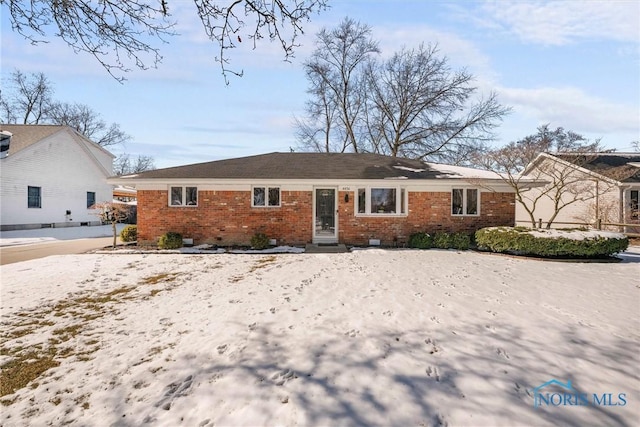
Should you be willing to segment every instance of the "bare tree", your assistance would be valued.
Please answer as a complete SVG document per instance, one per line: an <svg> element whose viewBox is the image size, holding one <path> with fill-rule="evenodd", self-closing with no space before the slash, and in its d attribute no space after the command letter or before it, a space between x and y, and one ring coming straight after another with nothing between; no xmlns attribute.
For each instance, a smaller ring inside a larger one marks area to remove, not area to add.
<svg viewBox="0 0 640 427"><path fill-rule="evenodd" d="M492 131L509 110L499 104L495 93L490 94L488 98L472 101L472 97L477 90L473 85L473 76L465 70L454 71L449 67L447 57L439 57L437 45L420 46L416 49L403 49L383 63L370 63L366 73L367 89L375 113L369 116L369 128L373 134L370 139L385 141L377 149L384 154L421 159L440 160L448 154L473 146L477 146L494 138Z"/></svg>
<svg viewBox="0 0 640 427"><path fill-rule="evenodd" d="M124 80L122 73L130 71L132 65L140 69L157 67L162 58L157 43L165 43L168 38L177 34L172 30L176 23L170 15L170 0L104 0L97 2L82 0L55 1L43 0L1 0L7 4L12 28L34 44L45 42L49 37L60 37L77 52L84 52L91 55L115 78L120 81ZM218 0L194 0L198 16L208 37L219 46L219 56L214 59L220 63L225 80L228 73L241 76L242 72L227 68L229 60L227 51L241 42L243 35L254 42L254 48L258 40L265 38L279 43L287 59L293 56L298 36L303 32L303 26L315 12L320 12L326 8L327 0L228 0L224 5Z"/></svg>
<svg viewBox="0 0 640 427"><path fill-rule="evenodd" d="M43 73L32 73L28 75L18 70L14 70L9 76L6 81L7 88L0 95L2 107L2 115L1 120L6 123L35 124L39 124L45 120L52 101L53 88L51 83Z"/></svg>
<svg viewBox="0 0 640 427"><path fill-rule="evenodd" d="M131 155L126 153L121 155L115 160L113 169L114 175L127 175L155 169L154 159L150 156L138 155L135 159L131 159Z"/></svg>
<svg viewBox="0 0 640 427"><path fill-rule="evenodd" d="M472 75L465 70L455 71L449 67L447 58L439 56L437 46L421 45L416 49L403 49L385 61L377 61L378 43L371 38L371 28L347 18L334 30L323 29L317 36L316 49L305 65L311 99L306 104L306 118L297 121L296 126L299 142L302 148L315 151L366 152L459 164L469 164L470 153L484 150L488 141L494 140L493 130L510 110L499 104L495 93L491 93L484 99L477 96Z"/></svg>
<svg viewBox="0 0 640 427"><path fill-rule="evenodd" d="M124 143L130 140L130 136L121 130L119 124L113 123L109 125L101 119L99 114L85 104L60 102L52 102L47 112L47 122L54 124L70 126L94 142L102 146L109 146Z"/></svg>
<svg viewBox="0 0 640 427"><path fill-rule="evenodd" d="M298 128L303 136L301 143L309 148L321 147L325 150L342 151L349 149L355 152L360 151L359 138L356 129L362 119L365 103L363 69L368 60L374 55L379 53L378 43L371 38L371 27L346 17L335 29L329 30L324 28L317 34L316 48L308 61L304 65L309 84L308 92L313 98L307 105L307 116ZM323 135L324 143L318 143L314 137L319 134Z"/></svg>
<svg viewBox="0 0 640 427"><path fill-rule="evenodd" d="M7 89L3 90L0 97L0 120L5 123L38 124L53 124L70 126L92 141L104 146L111 146L129 141L131 137L121 130L117 123L107 124L94 109L84 104L61 102L54 100L54 86L43 73L35 73L27 74L15 69L6 80Z"/></svg>
<svg viewBox="0 0 640 427"><path fill-rule="evenodd" d="M109 202L100 202L102 203L97 203L91 208L96 211L95 214L98 215L102 222L106 224L111 223L113 234L113 247L115 250L117 243L117 229L116 224L124 220L128 217L131 207L123 203Z"/></svg>
<svg viewBox="0 0 640 427"><path fill-rule="evenodd" d="M538 132L519 141L510 143L502 147L489 150L474 160L486 169L494 172L515 191L516 201L523 207L529 218L532 228L538 227L535 216L536 208L544 201L551 201L552 211L551 215L546 221L546 228L550 228L558 215L562 210L573 204L594 199L599 192L607 191L610 182L604 182L594 185L594 179L587 179L581 166L590 162L598 153L603 151L600 141L590 142L581 135L571 131L566 131L561 127L551 130L546 124L538 128ZM564 153L583 154L570 161L548 161L543 154L548 152L557 155ZM533 179L547 184L533 188L526 183Z"/></svg>

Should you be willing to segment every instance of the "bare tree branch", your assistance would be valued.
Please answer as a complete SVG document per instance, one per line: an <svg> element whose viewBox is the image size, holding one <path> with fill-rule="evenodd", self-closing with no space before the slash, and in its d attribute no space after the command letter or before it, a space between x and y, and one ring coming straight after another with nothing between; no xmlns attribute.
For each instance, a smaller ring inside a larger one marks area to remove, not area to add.
<svg viewBox="0 0 640 427"><path fill-rule="evenodd" d="M610 182L600 181L598 187L594 186L595 178L587 179L581 167L588 163L604 149L600 144L600 141L590 142L581 135L571 131L566 131L561 127L554 130L549 129L548 124L538 128L537 134L528 136L519 141L510 143L502 147L487 151L474 160L486 169L493 171L506 183L514 189L516 200L524 209L533 228L537 228L536 209L543 200L551 201L552 215L546 219L546 228L550 228L560 212L575 203L588 201L597 197L598 191L606 192L612 187ZM559 155L563 153L580 154L570 162L549 161L538 156L546 151ZM534 188L525 185L525 180L534 179L547 183L543 186Z"/></svg>
<svg viewBox="0 0 640 427"><path fill-rule="evenodd" d="M158 43L166 43L168 38L177 35L173 30L176 22L171 18L169 0L102 0L98 1L82 0L0 0L1 4L7 4L13 29L34 44L46 43L51 37L60 37L77 52L83 52L93 56L110 75L120 82L124 80L123 74L130 71L132 66L141 69L156 68L162 59ZM287 60L293 56L298 37L303 31L303 27L313 13L325 10L327 0L229 0L226 6L218 0L194 0L200 20L208 37L220 47L219 61L226 83L228 74L241 76L242 72L228 68L229 60L227 50L235 47L236 40L241 43L241 31L247 27L255 48L257 41L265 37L280 44Z"/></svg>

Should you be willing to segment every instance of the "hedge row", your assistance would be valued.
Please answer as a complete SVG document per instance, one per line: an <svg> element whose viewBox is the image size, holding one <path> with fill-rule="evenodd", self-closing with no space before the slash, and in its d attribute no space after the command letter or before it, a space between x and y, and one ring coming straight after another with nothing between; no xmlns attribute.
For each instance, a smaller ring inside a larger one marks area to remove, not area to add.
<svg viewBox="0 0 640 427"><path fill-rule="evenodd" d="M588 258L605 257L626 250L629 243L627 237L619 233L597 232L586 232L578 230L570 231L555 230L551 231L542 230L538 231L522 227L491 227L478 230L475 234L475 239L478 249L496 252L547 257L584 257Z"/></svg>
<svg viewBox="0 0 640 427"><path fill-rule="evenodd" d="M408 245L411 248L426 249L432 248L468 250L471 244L471 239L469 235L464 233L449 233L439 232L432 236L424 231L412 234L409 238Z"/></svg>

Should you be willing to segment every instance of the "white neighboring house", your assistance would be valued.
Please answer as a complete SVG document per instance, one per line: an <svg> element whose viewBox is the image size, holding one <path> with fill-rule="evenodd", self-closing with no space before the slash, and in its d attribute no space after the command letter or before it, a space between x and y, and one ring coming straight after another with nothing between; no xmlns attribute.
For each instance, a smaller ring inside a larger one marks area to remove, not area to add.
<svg viewBox="0 0 640 427"><path fill-rule="evenodd" d="M1 210L0 221L1 231L10 230L49 227L59 227L89 225L100 225L100 219L90 207L99 202L112 201L113 186L108 184L106 180L112 173L114 155L68 126L52 125L15 125L1 124L0 129L3 138L0 159L0 200Z"/></svg>
<svg viewBox="0 0 640 427"><path fill-rule="evenodd" d="M567 223L584 223L595 224L598 218L604 223L634 224L621 230L630 233L640 233L639 195L640 189L640 153L610 152L612 153L564 153L560 154L542 153L522 172L527 176L551 182L565 179L568 184L559 203L566 205L555 218L552 227L557 228L576 227ZM542 219L543 225L554 215L554 200L548 197L541 197L537 202L534 214L535 220ZM530 217L521 204L516 203L516 225L531 226ZM527 199L534 199L552 183L545 186L527 190ZM608 229L619 230L617 226L609 226Z"/></svg>

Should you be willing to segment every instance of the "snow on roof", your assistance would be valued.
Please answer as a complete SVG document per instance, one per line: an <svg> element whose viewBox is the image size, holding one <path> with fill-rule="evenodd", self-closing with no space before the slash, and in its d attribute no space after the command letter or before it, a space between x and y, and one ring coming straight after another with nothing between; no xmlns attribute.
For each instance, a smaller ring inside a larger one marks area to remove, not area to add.
<svg viewBox="0 0 640 427"><path fill-rule="evenodd" d="M428 162L424 162L428 167L442 173L435 176L438 178L455 178L451 175L456 175L462 178L471 178L494 179L500 178L498 174L491 171L483 170L460 166L448 165Z"/></svg>

